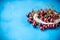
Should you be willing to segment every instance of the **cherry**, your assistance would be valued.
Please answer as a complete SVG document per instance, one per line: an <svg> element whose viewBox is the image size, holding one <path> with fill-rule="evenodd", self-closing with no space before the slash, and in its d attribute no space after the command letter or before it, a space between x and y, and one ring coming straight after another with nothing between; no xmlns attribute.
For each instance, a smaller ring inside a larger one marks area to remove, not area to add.
<svg viewBox="0 0 60 40"><path fill-rule="evenodd" d="M50 28L54 27L53 26L53 24L50 24Z"/></svg>
<svg viewBox="0 0 60 40"><path fill-rule="evenodd" d="M53 24L48 24L48 26L47 24L48 28L52 28L53 26Z"/></svg>
<svg viewBox="0 0 60 40"><path fill-rule="evenodd" d="M37 24L35 20L33 21L33 25L35 28Z"/></svg>
<svg viewBox="0 0 60 40"><path fill-rule="evenodd" d="M53 29L55 26L55 24L53 24Z"/></svg>
<svg viewBox="0 0 60 40"><path fill-rule="evenodd" d="M52 22L53 24L54 21L53 17L52 19L51 17L50 22Z"/></svg>
<svg viewBox="0 0 60 40"><path fill-rule="evenodd" d="M44 17L42 17L42 21L44 21Z"/></svg>
<svg viewBox="0 0 60 40"><path fill-rule="evenodd" d="M48 22L48 19L46 18L44 18L44 22Z"/></svg>
<svg viewBox="0 0 60 40"><path fill-rule="evenodd" d="M28 16L26 17L32 17L32 14L30 13L26 15Z"/></svg>
<svg viewBox="0 0 60 40"><path fill-rule="evenodd" d="M50 28L50 24L46 25L49 27L47 28Z"/></svg>
<svg viewBox="0 0 60 40"><path fill-rule="evenodd" d="M28 20L28 22L32 23L33 22L33 18L31 17L29 17Z"/></svg>
<svg viewBox="0 0 60 40"><path fill-rule="evenodd" d="M39 26L43 26L43 24L41 23L39 23Z"/></svg>
<svg viewBox="0 0 60 40"><path fill-rule="evenodd" d="M53 17L54 18L58 18L60 16L58 14L54 14Z"/></svg>
<svg viewBox="0 0 60 40"><path fill-rule="evenodd" d="M56 28L57 26L57 24L53 24L53 28Z"/></svg>
<svg viewBox="0 0 60 40"><path fill-rule="evenodd" d="M57 15L56 13L56 17L59 17L58 13Z"/></svg>
<svg viewBox="0 0 60 40"><path fill-rule="evenodd" d="M47 26L45 25L42 26L45 28L47 28Z"/></svg>
<svg viewBox="0 0 60 40"><path fill-rule="evenodd" d="M39 18L42 16L38 15L36 16Z"/></svg>
<svg viewBox="0 0 60 40"><path fill-rule="evenodd" d="M53 18L53 14L50 14L50 17Z"/></svg>
<svg viewBox="0 0 60 40"><path fill-rule="evenodd" d="M42 25L40 28L41 30L45 30L45 29Z"/></svg>
<svg viewBox="0 0 60 40"><path fill-rule="evenodd" d="M59 24L55 24L57 28L58 25Z"/></svg>
<svg viewBox="0 0 60 40"><path fill-rule="evenodd" d="M42 9L40 12L43 17L45 14L45 13Z"/></svg>
<svg viewBox="0 0 60 40"><path fill-rule="evenodd" d="M40 15L41 14L39 10L38 15Z"/></svg>

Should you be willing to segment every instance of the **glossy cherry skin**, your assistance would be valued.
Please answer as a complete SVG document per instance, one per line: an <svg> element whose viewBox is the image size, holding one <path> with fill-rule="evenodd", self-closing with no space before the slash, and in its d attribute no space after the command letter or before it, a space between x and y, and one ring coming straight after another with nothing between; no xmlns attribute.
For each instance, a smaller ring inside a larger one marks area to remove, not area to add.
<svg viewBox="0 0 60 40"><path fill-rule="evenodd" d="M42 9L40 12L43 17L45 14L45 13Z"/></svg>
<svg viewBox="0 0 60 40"><path fill-rule="evenodd" d="M53 17L52 19L51 17L50 22L52 22L53 24L54 21Z"/></svg>
<svg viewBox="0 0 60 40"><path fill-rule="evenodd" d="M37 24L35 20L33 20L33 24L32 24L35 28L37 25Z"/></svg>
<svg viewBox="0 0 60 40"><path fill-rule="evenodd" d="M39 15L37 15L37 18L41 18L41 16Z"/></svg>
<svg viewBox="0 0 60 40"><path fill-rule="evenodd" d="M54 14L53 17L54 18L58 18L60 16L58 14Z"/></svg>
<svg viewBox="0 0 60 40"><path fill-rule="evenodd" d="M42 25L40 28L41 30L45 30L45 29Z"/></svg>
<svg viewBox="0 0 60 40"><path fill-rule="evenodd" d="M47 24L48 28L53 28L53 24L48 24L48 26Z"/></svg>
<svg viewBox="0 0 60 40"><path fill-rule="evenodd" d="M53 28L56 28L57 26L57 24L53 24Z"/></svg>
<svg viewBox="0 0 60 40"><path fill-rule="evenodd" d="M32 23L33 22L33 18L31 17L29 17L28 20L28 22Z"/></svg>
<svg viewBox="0 0 60 40"><path fill-rule="evenodd" d="M41 23L39 23L40 28L42 26L44 25Z"/></svg>
<svg viewBox="0 0 60 40"><path fill-rule="evenodd" d="M49 27L47 28L50 28L50 24L46 25Z"/></svg>
<svg viewBox="0 0 60 40"><path fill-rule="evenodd" d="M28 15L27 13L27 16L28 18L33 16L32 15L30 12Z"/></svg>
<svg viewBox="0 0 60 40"><path fill-rule="evenodd" d="M43 25L44 28L47 28L47 25Z"/></svg>
<svg viewBox="0 0 60 40"><path fill-rule="evenodd" d="M48 22L48 19L46 18L44 18L44 22Z"/></svg>

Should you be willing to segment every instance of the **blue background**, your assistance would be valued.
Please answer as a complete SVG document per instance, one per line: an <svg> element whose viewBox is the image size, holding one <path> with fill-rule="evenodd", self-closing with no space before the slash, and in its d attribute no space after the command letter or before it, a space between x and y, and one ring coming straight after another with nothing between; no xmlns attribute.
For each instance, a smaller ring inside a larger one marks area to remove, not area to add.
<svg viewBox="0 0 60 40"><path fill-rule="evenodd" d="M28 14L28 12L31 12L33 8L36 12L38 9L46 9L47 7L47 9L51 8L57 11L58 12L60 12L60 0L22 0L18 1L14 0L16 1L6 0L0 0L0 40L60 40L60 27L59 27L55 29L50 29L43 31L42 31L38 28L36 28L36 29L32 27L32 24L28 23L27 20L26 14Z"/></svg>

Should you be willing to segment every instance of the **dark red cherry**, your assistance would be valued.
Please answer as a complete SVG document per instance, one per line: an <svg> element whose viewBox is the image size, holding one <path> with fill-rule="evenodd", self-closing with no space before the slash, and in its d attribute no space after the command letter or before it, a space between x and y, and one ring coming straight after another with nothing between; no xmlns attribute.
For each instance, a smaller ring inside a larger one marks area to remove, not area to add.
<svg viewBox="0 0 60 40"><path fill-rule="evenodd" d="M45 30L45 29L42 25L40 28L41 30Z"/></svg>
<svg viewBox="0 0 60 40"><path fill-rule="evenodd" d="M28 16L26 17L32 17L32 14L30 13L26 15Z"/></svg>
<svg viewBox="0 0 60 40"><path fill-rule="evenodd" d="M39 15L37 15L37 18L41 18L41 16Z"/></svg>
<svg viewBox="0 0 60 40"><path fill-rule="evenodd" d="M46 18L44 18L44 22L48 22L48 19Z"/></svg>
<svg viewBox="0 0 60 40"><path fill-rule="evenodd" d="M44 25L41 23L39 23L40 28L42 26Z"/></svg>
<svg viewBox="0 0 60 40"><path fill-rule="evenodd" d="M47 28L47 25L43 25L44 28Z"/></svg>
<svg viewBox="0 0 60 40"><path fill-rule="evenodd" d="M32 17L29 17L28 20L28 22L32 23L33 21Z"/></svg>
<svg viewBox="0 0 60 40"><path fill-rule="evenodd" d="M35 20L34 20L32 25L33 25L35 28L37 24Z"/></svg>
<svg viewBox="0 0 60 40"><path fill-rule="evenodd" d="M49 27L47 28L50 28L50 24L46 25Z"/></svg>
<svg viewBox="0 0 60 40"><path fill-rule="evenodd" d="M54 21L53 17L52 19L51 17L50 22L52 22L53 24Z"/></svg>

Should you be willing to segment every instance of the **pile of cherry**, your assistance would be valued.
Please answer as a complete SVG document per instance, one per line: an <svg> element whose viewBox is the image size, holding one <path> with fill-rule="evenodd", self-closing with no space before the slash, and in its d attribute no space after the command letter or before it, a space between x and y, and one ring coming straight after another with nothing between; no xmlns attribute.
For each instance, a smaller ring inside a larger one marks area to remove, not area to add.
<svg viewBox="0 0 60 40"><path fill-rule="evenodd" d="M54 10L48 9L50 10L39 10L37 13L37 18L47 23L54 23L55 20L59 18L58 12L57 15ZM60 26L60 22L56 24L48 24L36 23L38 22L34 20L33 17L35 13L33 10L32 12L31 12L27 14L29 24L30 23L32 23L33 27L37 28L35 27L38 25L40 26L38 27L42 30L44 30L48 28L57 28L55 27ZM33 14L32 15L32 13L33 13Z"/></svg>

